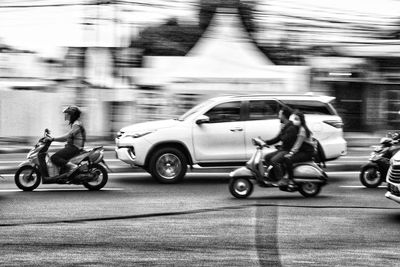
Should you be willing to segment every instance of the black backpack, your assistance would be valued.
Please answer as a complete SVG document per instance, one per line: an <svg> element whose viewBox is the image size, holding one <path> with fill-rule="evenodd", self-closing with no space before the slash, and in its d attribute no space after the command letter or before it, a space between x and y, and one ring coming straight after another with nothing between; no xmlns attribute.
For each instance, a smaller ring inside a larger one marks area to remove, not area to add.
<svg viewBox="0 0 400 267"><path fill-rule="evenodd" d="M313 138L314 146L314 153L313 158L314 162L318 164L321 167L325 168L326 166L325 161L326 159L324 151L319 141L315 138Z"/></svg>

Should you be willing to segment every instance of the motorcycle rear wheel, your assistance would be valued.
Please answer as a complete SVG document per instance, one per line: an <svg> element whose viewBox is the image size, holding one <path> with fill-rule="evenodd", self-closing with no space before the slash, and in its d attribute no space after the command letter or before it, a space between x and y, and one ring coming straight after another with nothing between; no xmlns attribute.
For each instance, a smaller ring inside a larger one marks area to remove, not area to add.
<svg viewBox="0 0 400 267"><path fill-rule="evenodd" d="M360 173L360 181L365 187L370 188L377 188L382 183L381 174L377 168L372 166L367 166L363 168L362 169Z"/></svg>
<svg viewBox="0 0 400 267"><path fill-rule="evenodd" d="M41 181L41 176L39 170L38 170L32 166L21 166L23 167L19 168L15 174L14 179L15 183L19 189L23 190L24 191L32 191L38 187L40 185Z"/></svg>
<svg viewBox="0 0 400 267"><path fill-rule="evenodd" d="M84 187L85 187L90 190L93 191L99 190L105 186L108 180L108 173L107 171L102 165L98 164L94 164L90 166L89 171L90 172L96 172L97 176L97 179L93 181L83 183Z"/></svg>
<svg viewBox="0 0 400 267"><path fill-rule="evenodd" d="M307 183L300 183L302 184L298 185L298 189L301 195L302 195L305 197L313 197L319 194L319 193L321 189L321 185L317 183L309 182L305 182Z"/></svg>
<svg viewBox="0 0 400 267"><path fill-rule="evenodd" d="M252 194L254 187L252 182L247 178L232 178L230 181L229 186L229 190L232 195L237 198L241 199L246 198Z"/></svg>

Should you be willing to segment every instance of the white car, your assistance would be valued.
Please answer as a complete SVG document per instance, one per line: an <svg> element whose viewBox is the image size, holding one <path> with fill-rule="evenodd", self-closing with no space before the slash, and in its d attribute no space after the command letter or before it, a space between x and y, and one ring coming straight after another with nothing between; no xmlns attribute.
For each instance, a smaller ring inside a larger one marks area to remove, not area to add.
<svg viewBox="0 0 400 267"><path fill-rule="evenodd" d="M385 195L387 198L392 200L400 204L400 152L397 152L390 160L390 165L387 176L386 177L387 187L387 191Z"/></svg>
<svg viewBox="0 0 400 267"><path fill-rule="evenodd" d="M158 181L164 183L176 183L184 178L188 166L195 167L211 167L227 166L232 167L245 164L255 150L250 138L259 136L265 139L271 139L279 133L280 123L278 116L279 108L283 105L287 105L295 109L300 109L305 113L308 126L322 146L325 156L325 160L333 160L347 153L347 144L343 137L342 120L330 103L335 98L326 96L288 95L248 95L244 96L227 96L212 98L194 107L177 119L145 122L132 125L121 129L116 139L116 152L117 158L131 165L142 167L152 175Z"/></svg>

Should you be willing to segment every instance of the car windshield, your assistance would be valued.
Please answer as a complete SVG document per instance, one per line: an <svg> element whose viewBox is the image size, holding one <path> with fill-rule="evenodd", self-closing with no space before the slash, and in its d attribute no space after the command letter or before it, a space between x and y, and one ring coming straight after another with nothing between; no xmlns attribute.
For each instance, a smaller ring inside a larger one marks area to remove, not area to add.
<svg viewBox="0 0 400 267"><path fill-rule="evenodd" d="M178 118L179 121L183 121L184 120L193 114L197 112L205 106L209 104L209 101L207 101L202 103L201 103L197 105L190 109Z"/></svg>

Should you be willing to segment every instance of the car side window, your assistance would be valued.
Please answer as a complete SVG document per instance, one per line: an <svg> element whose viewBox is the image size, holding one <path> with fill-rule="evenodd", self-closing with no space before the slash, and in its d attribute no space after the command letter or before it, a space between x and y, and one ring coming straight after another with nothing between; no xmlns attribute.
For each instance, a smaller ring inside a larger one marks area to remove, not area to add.
<svg viewBox="0 0 400 267"><path fill-rule="evenodd" d="M235 101L233 102L229 102L220 104L214 107L205 114L207 116L210 118L210 123L232 122L236 121L240 121L240 119L241 101Z"/></svg>
<svg viewBox="0 0 400 267"><path fill-rule="evenodd" d="M278 115L278 106L277 102L269 100L251 100L253 101L249 101L249 120L259 120L272 119L276 119Z"/></svg>

